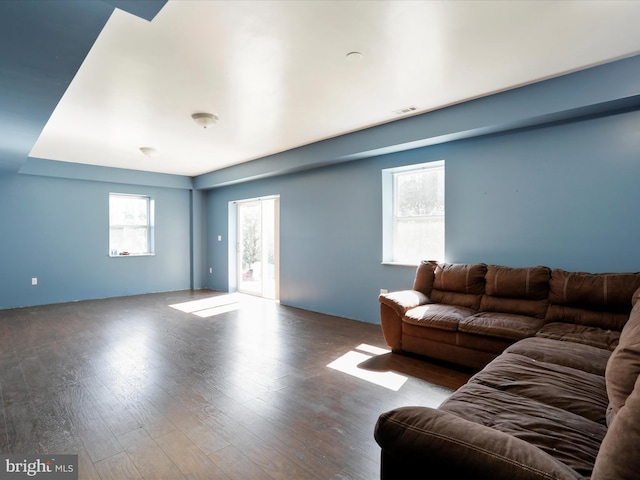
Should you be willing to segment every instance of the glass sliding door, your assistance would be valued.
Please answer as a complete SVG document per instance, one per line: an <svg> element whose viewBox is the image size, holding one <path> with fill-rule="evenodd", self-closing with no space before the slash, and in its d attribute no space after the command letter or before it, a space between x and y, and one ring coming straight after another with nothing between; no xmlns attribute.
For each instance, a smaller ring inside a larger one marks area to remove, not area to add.
<svg viewBox="0 0 640 480"><path fill-rule="evenodd" d="M278 208L279 202L277 196L264 199L250 200L238 202L237 220L238 224L237 245L238 291L273 299L278 299Z"/></svg>

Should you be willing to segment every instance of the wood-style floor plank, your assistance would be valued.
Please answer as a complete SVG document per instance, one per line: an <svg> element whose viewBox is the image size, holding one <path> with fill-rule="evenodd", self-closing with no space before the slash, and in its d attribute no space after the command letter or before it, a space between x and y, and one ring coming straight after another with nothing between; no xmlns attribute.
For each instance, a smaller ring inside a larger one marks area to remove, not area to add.
<svg viewBox="0 0 640 480"><path fill-rule="evenodd" d="M151 480L152 479L181 480L185 479L176 464L170 460L170 459L147 432L142 427L117 437L143 478Z"/></svg>
<svg viewBox="0 0 640 480"><path fill-rule="evenodd" d="M122 447L115 437L108 428L99 413L95 403L86 390L79 386L74 385L64 388L64 402L67 406L68 414L71 423L81 439L88 454L94 463L114 455L122 451Z"/></svg>
<svg viewBox="0 0 640 480"><path fill-rule="evenodd" d="M187 437L179 431L174 431L155 439L157 443L188 479L193 480L209 480L213 478L222 480L228 478L218 466L201 450Z"/></svg>
<svg viewBox="0 0 640 480"><path fill-rule="evenodd" d="M267 473L260 469L258 465L253 462L234 446L231 445L210 455L210 457L227 475L232 480L243 480L247 479L258 480L274 480Z"/></svg>
<svg viewBox="0 0 640 480"><path fill-rule="evenodd" d="M142 476L138 471L133 462L125 452L123 452L95 463L94 466L101 479L102 480L143 480Z"/></svg>
<svg viewBox="0 0 640 480"><path fill-rule="evenodd" d="M374 423L382 412L403 405L437 406L455 389L464 384L472 373L418 358L387 353L370 353L370 347L385 348L379 326L282 306L274 302L207 291L183 291L0 311L0 453L78 454L80 480L236 479L279 480L369 480L379 477L379 449L373 438ZM208 317L170 307L177 304L211 299L238 302L235 310ZM383 384L380 375L401 380L393 389ZM355 361L354 365L334 367L337 359Z"/></svg>

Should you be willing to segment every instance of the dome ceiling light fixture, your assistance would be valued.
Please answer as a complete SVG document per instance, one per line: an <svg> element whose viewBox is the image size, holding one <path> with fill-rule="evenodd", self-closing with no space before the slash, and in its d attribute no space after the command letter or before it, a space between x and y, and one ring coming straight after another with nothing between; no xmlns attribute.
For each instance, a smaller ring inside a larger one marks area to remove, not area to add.
<svg viewBox="0 0 640 480"><path fill-rule="evenodd" d="M196 124L205 129L215 124L219 119L217 115L209 113L199 112L201 113L195 113L191 115L192 118Z"/></svg>
<svg viewBox="0 0 640 480"><path fill-rule="evenodd" d="M392 112L396 115L404 115L410 113L416 112L418 111L418 107L414 105L410 106L395 110Z"/></svg>
<svg viewBox="0 0 640 480"><path fill-rule="evenodd" d="M356 63L361 61L364 57L364 55L360 52L356 51L352 51L352 52L347 53L345 57L349 62Z"/></svg>
<svg viewBox="0 0 640 480"><path fill-rule="evenodd" d="M143 155L150 158L154 157L158 155L158 150L152 147L140 147L139 149Z"/></svg>

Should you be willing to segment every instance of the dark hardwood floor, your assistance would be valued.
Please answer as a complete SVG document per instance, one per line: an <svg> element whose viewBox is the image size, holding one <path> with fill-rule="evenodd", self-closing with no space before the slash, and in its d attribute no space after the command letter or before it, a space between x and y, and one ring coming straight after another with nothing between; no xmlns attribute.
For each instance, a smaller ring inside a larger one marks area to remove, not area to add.
<svg viewBox="0 0 640 480"><path fill-rule="evenodd" d="M0 449L1 453L79 454L79 479L172 479L348 479L371 480L379 477L379 449L372 436L378 414L400 405L437 405L470 377L469 373L378 350L385 347L379 326L285 307L273 302L206 291L185 291L0 311L0 401Z"/></svg>

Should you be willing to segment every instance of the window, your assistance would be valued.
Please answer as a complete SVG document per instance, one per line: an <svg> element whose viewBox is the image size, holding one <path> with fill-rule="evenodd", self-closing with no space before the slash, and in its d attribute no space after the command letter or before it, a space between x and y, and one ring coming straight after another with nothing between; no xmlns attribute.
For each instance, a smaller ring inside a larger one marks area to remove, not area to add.
<svg viewBox="0 0 640 480"><path fill-rule="evenodd" d="M109 252L111 256L132 255L149 255L154 253L153 236L154 214L154 203L152 198L148 196L109 193Z"/></svg>
<svg viewBox="0 0 640 480"><path fill-rule="evenodd" d="M383 170L383 263L417 264L422 260L433 260L444 261L444 232L445 222L444 181L445 169L444 160L417 165Z"/></svg>

